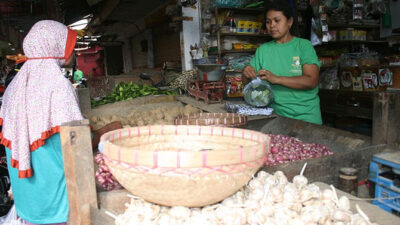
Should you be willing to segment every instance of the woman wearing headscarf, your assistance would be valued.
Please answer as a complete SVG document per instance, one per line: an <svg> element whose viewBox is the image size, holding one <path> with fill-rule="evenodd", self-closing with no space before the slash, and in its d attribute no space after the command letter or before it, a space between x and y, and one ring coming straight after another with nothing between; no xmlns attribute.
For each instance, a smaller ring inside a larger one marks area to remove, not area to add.
<svg viewBox="0 0 400 225"><path fill-rule="evenodd" d="M23 49L27 59L25 63L7 88L3 98L3 103L0 113L0 121L2 125L2 133L0 133L1 142L6 148L7 160L15 206L19 217L31 224L63 224L67 222L69 208L64 173L59 131L60 125L66 122L83 119L80 110L76 94L70 82L64 77L60 67L70 61L76 40L76 33L59 22L46 20L35 23L25 38L23 44Z"/></svg>

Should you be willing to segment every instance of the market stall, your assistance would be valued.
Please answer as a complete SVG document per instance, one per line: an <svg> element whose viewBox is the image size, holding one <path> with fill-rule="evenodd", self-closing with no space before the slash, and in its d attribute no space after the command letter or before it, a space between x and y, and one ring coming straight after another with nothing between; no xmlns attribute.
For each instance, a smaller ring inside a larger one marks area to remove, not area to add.
<svg viewBox="0 0 400 225"><path fill-rule="evenodd" d="M270 164L265 164L262 170L272 174L276 171L283 171L289 180L293 179L307 162L307 169L304 173L310 183L320 181L339 186L339 170L343 167L354 167L359 171L358 180L367 179L369 161L373 154L393 150L386 144L372 145L371 138L366 136L355 134L324 126L314 125L300 121L274 115L269 116L248 116L244 128L269 134L273 134L274 142L280 149L293 147L292 151L287 151L288 157L280 158L282 154L274 154L270 150ZM78 201L74 218L80 218L77 214L86 213L86 217L101 224L112 224L117 217L125 212L126 206L132 199L128 196L129 192L125 190L102 191L103 187L99 184L96 185L95 170L97 166L93 161L94 153L87 148L87 159L92 162L66 163L70 165L75 165L75 168L68 168L76 174L84 172L89 178L85 187L93 190L89 192L76 185L74 180L69 184L74 187L68 189L74 192L75 197L71 197L73 201ZM105 125L96 123L101 118L107 118L109 123L114 120L121 120L124 116L127 121L134 119L128 117L133 110L149 118L157 116L155 112L168 112L168 106L186 109L189 105L192 110L189 115L197 112L228 113L225 104L208 104L187 96L146 96L104 105L93 108L87 116L96 129ZM299 152L305 149L295 149L308 143L316 143L308 145L317 152L301 156ZM80 163L89 163L94 164L93 171L88 173L87 168L79 172ZM71 138L71 131L65 132L67 145L73 145L66 149L81 148L76 144L68 143L68 137ZM378 215L367 213L371 220L380 224L384 224ZM162 124L158 119L149 121L145 120L142 125ZM87 125L70 126L69 129L84 129L88 132ZM90 200L79 197L79 193L91 193ZM358 203L362 209L371 207L368 202ZM162 122L166 124L175 124L175 119ZM329 149L333 154L327 152L321 155L318 151L323 153L325 149ZM90 208L91 212L80 208L84 206ZM75 134L73 138L83 138L83 136ZM198 125L199 121L197 117L192 116L195 120ZM299 158L292 158L288 155L298 156ZM86 141L86 145L91 143L90 139ZM75 159L82 158L82 156L75 156ZM190 124L188 120L182 124ZM317 186L325 187L323 183ZM390 216L385 218L396 219ZM282 142L291 143L286 145ZM79 201L90 201L85 203ZM127 125L131 123L123 122ZM128 129L138 129L133 127ZM75 179L80 179L78 175ZM141 131L145 133L150 131ZM142 204L138 202L133 204Z"/></svg>
<svg viewBox="0 0 400 225"><path fill-rule="evenodd" d="M71 22L70 28L76 28L71 18L61 18L75 4L90 15L80 15L86 28L78 29L77 59L74 68L63 70L63 75L70 79L71 72L80 71L78 80L73 81L83 119L60 125L60 133L69 206L68 224L125 225L135 224L186 225L260 225L264 224L301 225L379 225L399 224L399 213L400 81L399 27L397 12L399 5L397 1L288 1L286 9L272 8L274 12L286 19L285 38L280 37L271 27L275 17L268 17L267 3L259 0L150 1L74 0L63 6L63 0L54 6L48 1L37 1L40 8L55 8L56 15L41 16ZM11 40L19 40L29 29L11 21L7 27L10 43L0 41L2 51L18 54L22 45ZM285 44L293 39L293 49L277 50L265 44ZM0 5L0 25L9 3L5 3ZM36 1L28 1L33 11ZM0 197L9 200L5 190ZM281 82L288 77L299 80ZM285 77L278 82L275 77Z"/></svg>
<svg viewBox="0 0 400 225"><path fill-rule="evenodd" d="M175 211L183 213L181 216L188 216L196 213L183 207L169 208L164 207L160 210L159 206L144 202L139 198L124 190L117 190L106 192L96 191L93 166L93 154L90 147L89 128L86 121L84 121L73 124L66 125L62 128L63 152L66 164L66 172L69 197L71 208L71 223L76 224L113 224L115 219L116 224L128 224L123 222L125 220L133 221L151 213L157 213L150 217L154 219L159 215L165 218L160 213L169 211L169 216L175 215ZM287 182L292 180L286 178L283 173L271 172L272 175L262 172L246 186L245 193L254 189L257 182L268 182L261 179L268 177L276 179L282 179L283 184L289 185L284 192L283 199L284 203L289 186L294 185L295 190L304 190L296 186L312 188L309 190L321 189L323 192L322 200L326 201L331 197L333 202L337 191L339 202L335 203L343 212L351 208L353 213L360 213L351 220L358 218L363 221L364 212L369 216L371 221L380 224L395 224L398 219L397 217L381 210L371 204L335 189L326 184L320 183L315 183L308 186L305 177L314 176L312 171L315 166L311 160L306 169L302 162L301 171L297 170L292 184ZM206 207L202 209L208 211L208 216L217 210L223 210L223 207L239 207L236 215L240 217L240 209L252 211L252 207L242 206L236 204L250 204L245 196L244 203L235 203L235 199L225 200L221 203L208 208ZM132 135L137 134L137 130L141 129L142 135L146 135L146 130L149 131L149 127L141 127L143 128L132 128ZM121 131L110 132L106 138L117 138ZM346 214L341 217L335 214L333 220L339 221L346 220ZM295 199L291 192L286 201L293 201ZM252 198L256 198L255 188L254 193L247 195L242 195ZM122 136L127 135L131 128L126 128L123 132ZM146 214L141 214L144 207L150 207ZM186 128L183 126L181 131L186 135ZM231 199L241 195L239 191ZM229 128L225 128L228 135L230 135ZM157 175L159 180L165 175ZM158 133L155 126L153 132ZM152 191L152 186L146 191ZM304 209L307 205L299 206ZM205 129L203 136L208 132ZM282 219L290 219L291 218L282 217ZM165 130L165 135L170 131ZM177 219L181 218L176 213ZM198 135L197 130L193 134ZM80 148L80 152L75 150ZM250 218L242 217L246 220ZM171 222L168 219L166 223ZM280 196L274 194L275 197ZM279 200L271 200L275 202ZM217 133L218 128L215 128ZM150 210L157 210L153 212ZM321 215L320 210L318 214Z"/></svg>

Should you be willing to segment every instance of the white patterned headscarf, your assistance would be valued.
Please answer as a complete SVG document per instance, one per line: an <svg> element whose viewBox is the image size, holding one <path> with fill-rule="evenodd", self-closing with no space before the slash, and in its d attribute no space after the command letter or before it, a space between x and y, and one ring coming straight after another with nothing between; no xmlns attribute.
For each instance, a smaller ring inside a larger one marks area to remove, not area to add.
<svg viewBox="0 0 400 225"><path fill-rule="evenodd" d="M3 99L3 104L0 111L0 122L2 123L1 144L12 150L11 161L11 166L18 169L20 178L33 177L33 171L31 166L30 153L45 144L45 140L55 133L59 132L60 125L63 123L83 119L80 110L76 94L74 89L71 84L63 75L60 68L71 55L76 41L76 32L69 29L64 25L56 21L44 20L36 23L31 29L25 38L23 43L23 47L27 60L10 84L6 90Z"/></svg>

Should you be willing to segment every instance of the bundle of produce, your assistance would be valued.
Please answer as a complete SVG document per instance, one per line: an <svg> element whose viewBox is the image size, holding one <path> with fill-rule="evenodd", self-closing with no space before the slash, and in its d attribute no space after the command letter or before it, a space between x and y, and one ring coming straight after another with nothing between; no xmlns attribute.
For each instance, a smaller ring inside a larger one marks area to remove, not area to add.
<svg viewBox="0 0 400 225"><path fill-rule="evenodd" d="M314 184L308 184L307 178L302 175L295 176L292 183L288 181L285 175L280 170L271 175L261 170L258 175L251 180L246 187L219 203L201 208L190 208L178 206L174 207L165 207L147 202L133 195L130 204L126 204L126 211L122 214L116 216L108 212L106 213L113 217L116 225L147 224L172 225L292 225L306 225L310 224L317 225L376 225L376 223L371 223L369 219L363 211L356 205L357 213L351 212L350 202L348 198L344 196L338 198L335 188L322 190Z"/></svg>
<svg viewBox="0 0 400 225"><path fill-rule="evenodd" d="M324 156L331 155L334 153L327 149L325 145L318 144L314 143L305 143L300 140L296 138L282 135L270 135L271 139L271 150L266 162L266 165L271 166L284 163L300 160L311 158L318 158Z"/></svg>
<svg viewBox="0 0 400 225"><path fill-rule="evenodd" d="M174 124L175 120L178 116L193 114L202 112L200 110L190 105L184 106L173 106L175 107L162 106L157 108L146 110L133 110L125 116L112 115L100 116L92 116L90 119L90 123L93 127L96 130L112 122L116 121L120 121L124 127L129 126L159 125L165 125L170 124L170 125Z"/></svg>
<svg viewBox="0 0 400 225"><path fill-rule="evenodd" d="M153 86L145 84L132 84L132 82L126 83L122 82L122 83L117 84L114 88L111 94L99 100L91 100L91 104L93 108L97 106L120 101L133 99L138 97L152 95L171 95L175 94L174 92L163 90L161 90Z"/></svg>
<svg viewBox="0 0 400 225"><path fill-rule="evenodd" d="M106 165L104 161L103 154L99 153L95 156L95 161L98 165L98 168L96 172L96 178L97 180L104 190L110 191L112 190L121 188L120 184L118 183L109 170L108 166Z"/></svg>
<svg viewBox="0 0 400 225"><path fill-rule="evenodd" d="M198 75L196 70L189 70L184 72L183 71L180 75L179 73L172 77L169 81L169 85L173 88L182 90L186 90L186 86L188 82L188 81L195 80L196 80Z"/></svg>
<svg viewBox="0 0 400 225"><path fill-rule="evenodd" d="M267 81L259 78L256 78L246 85L243 92L244 94L244 98L247 104L257 107L265 107L269 105L273 100L273 96L272 89Z"/></svg>

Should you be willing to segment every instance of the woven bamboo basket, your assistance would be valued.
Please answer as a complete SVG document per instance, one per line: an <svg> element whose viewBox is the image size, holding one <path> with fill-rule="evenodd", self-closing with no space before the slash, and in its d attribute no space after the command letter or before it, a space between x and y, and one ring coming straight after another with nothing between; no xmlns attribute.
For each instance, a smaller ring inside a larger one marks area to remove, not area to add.
<svg viewBox="0 0 400 225"><path fill-rule="evenodd" d="M199 113L197 114L192 114L179 117L175 120L175 125L190 125L215 126L234 127L243 128L247 126L247 116L239 114L233 113Z"/></svg>
<svg viewBox="0 0 400 225"><path fill-rule="evenodd" d="M269 151L270 138L262 133L243 129L208 126L185 126L164 125L160 126L134 127L117 130L106 133L101 138L100 148L104 155L111 172L121 185L133 194L153 203L169 206L176 206L199 207L219 202L234 193L246 184L262 165L266 158Z"/></svg>

